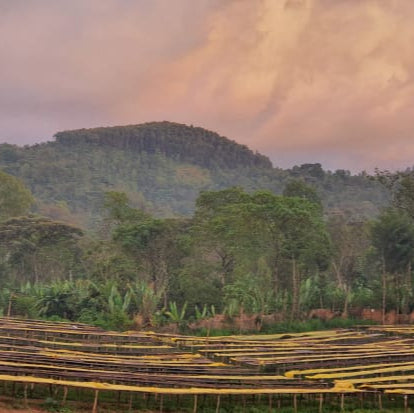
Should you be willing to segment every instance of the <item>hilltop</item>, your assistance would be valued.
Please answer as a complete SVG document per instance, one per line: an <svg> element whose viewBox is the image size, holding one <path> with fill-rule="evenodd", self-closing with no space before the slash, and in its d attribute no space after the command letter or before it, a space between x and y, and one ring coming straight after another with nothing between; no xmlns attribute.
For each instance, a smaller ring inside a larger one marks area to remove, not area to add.
<svg viewBox="0 0 414 413"><path fill-rule="evenodd" d="M272 168L272 163L267 157L257 153L253 153L248 147L237 143L208 130L202 128L164 121L117 127L106 127L59 132L55 136L57 144L64 146L75 147L81 145L104 146L116 149L130 151L134 153L160 154L166 157L184 163L188 162L204 168L218 168L233 169L244 165L245 167Z"/></svg>
<svg viewBox="0 0 414 413"><path fill-rule="evenodd" d="M202 190L218 190L233 186L240 186L247 190L268 189L275 193L281 193L286 183L292 178L300 178L315 186L322 198L325 206L331 212L344 211L356 216L374 216L379 207L387 202L387 197L383 189L362 174L353 176L347 171L326 172L319 164L308 164L285 170L273 166L269 158L214 132L202 128L169 122L153 122L136 125L83 129L59 132L51 142L22 147L8 144L0 144L0 168L6 172L22 179L40 202L41 212L54 218L77 220L84 225L93 226L102 212L103 196L106 191L121 191L126 192L134 205L162 217L175 216L188 216L193 213L195 199Z"/></svg>

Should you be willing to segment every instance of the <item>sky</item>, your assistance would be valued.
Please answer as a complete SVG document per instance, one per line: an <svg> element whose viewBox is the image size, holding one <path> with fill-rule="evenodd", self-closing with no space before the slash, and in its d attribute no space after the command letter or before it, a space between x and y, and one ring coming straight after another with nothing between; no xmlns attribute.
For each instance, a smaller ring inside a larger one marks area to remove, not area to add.
<svg viewBox="0 0 414 413"><path fill-rule="evenodd" d="M28 0L0 0L0 141L21 145L51 140L57 131L73 129L168 120L207 128L269 156L275 166L288 167L299 164L320 162L327 170L346 169L356 172L375 169L403 169L414 164L414 0Z"/></svg>

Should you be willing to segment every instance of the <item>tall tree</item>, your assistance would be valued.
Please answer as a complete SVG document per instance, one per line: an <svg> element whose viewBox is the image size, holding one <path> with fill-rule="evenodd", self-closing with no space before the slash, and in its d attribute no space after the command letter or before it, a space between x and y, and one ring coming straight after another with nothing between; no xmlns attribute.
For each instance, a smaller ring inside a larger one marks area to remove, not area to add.
<svg viewBox="0 0 414 413"><path fill-rule="evenodd" d="M59 222L40 217L29 216L13 218L0 223L0 254L3 264L7 266L7 274L12 274L16 280L38 282L41 277L43 281L59 278L71 278L72 271L80 262L80 250L78 241L84 232L78 228Z"/></svg>
<svg viewBox="0 0 414 413"><path fill-rule="evenodd" d="M278 196L266 191L259 191L250 195L239 189L232 189L231 191L203 194L210 201L208 205L214 205L214 209L207 209L204 214L196 214L196 218L201 219L206 237L210 234L214 235L213 241L228 253L233 260L234 275L239 271L243 278L250 265L251 273L254 277L254 263L258 262L259 258L265 256L268 268L271 268L274 297L278 297L283 289L292 291L291 298L291 318L296 318L299 313L301 276L314 265L317 266L326 260L326 253L329 243L322 218L320 206L303 198ZM286 278L280 273L289 265L291 277ZM225 283L234 282L230 278Z"/></svg>
<svg viewBox="0 0 414 413"><path fill-rule="evenodd" d="M9 218L22 215L27 212L34 202L34 199L30 192L20 180L0 170L0 221L3 221Z"/></svg>
<svg viewBox="0 0 414 413"><path fill-rule="evenodd" d="M328 224L328 228L332 242L333 253L331 257L331 266L337 286L343 295L342 317L348 317L348 308L353 290L360 271L360 264L365 254L369 247L369 236L365 222L353 221L344 214L337 214L329 217Z"/></svg>
<svg viewBox="0 0 414 413"><path fill-rule="evenodd" d="M372 225L371 232L372 243L374 247L381 265L382 279L382 294L383 322L385 316L388 288L388 278L391 277L395 294L395 305L398 314L401 309L407 310L408 300L412 293L411 279L412 275L412 263L414 256L414 224L409 216L396 209L389 209L384 211Z"/></svg>
<svg viewBox="0 0 414 413"><path fill-rule="evenodd" d="M207 254L215 256L218 260L220 269L219 269L222 286L231 281L232 276L235 264L235 257L240 249L242 240L237 242L236 237L245 226L239 226L238 224L242 218L239 211L233 209L249 201L249 195L240 188L235 187L220 191L206 191L201 193L196 202L196 210L191 229L194 241ZM234 230L238 227L238 233Z"/></svg>
<svg viewBox="0 0 414 413"><path fill-rule="evenodd" d="M154 218L140 210L132 208L127 205L127 198L118 193L110 193L110 216L114 217L118 225L113 229L112 236L113 240L137 261L144 279L149 282L156 296L163 296L164 306L167 306L169 288L171 275L176 262L179 262L182 253L180 247L179 237L186 225L186 221L177 219L162 219Z"/></svg>

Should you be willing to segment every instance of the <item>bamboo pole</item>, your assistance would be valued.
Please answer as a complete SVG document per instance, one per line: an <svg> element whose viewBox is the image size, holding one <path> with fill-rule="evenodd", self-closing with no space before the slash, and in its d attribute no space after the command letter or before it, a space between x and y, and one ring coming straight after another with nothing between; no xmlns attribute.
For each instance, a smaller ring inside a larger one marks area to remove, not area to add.
<svg viewBox="0 0 414 413"><path fill-rule="evenodd" d="M341 412L345 411L344 410L344 393L341 393Z"/></svg>
<svg viewBox="0 0 414 413"><path fill-rule="evenodd" d="M193 413L196 413L197 412L197 408L198 396L196 393L194 396L194 400Z"/></svg>
<svg viewBox="0 0 414 413"><path fill-rule="evenodd" d="M219 413L220 409L220 393L217 397L216 412L217 413Z"/></svg>
<svg viewBox="0 0 414 413"><path fill-rule="evenodd" d="M65 385L63 391L62 406L65 405L68 391L68 387L66 386Z"/></svg>
<svg viewBox="0 0 414 413"><path fill-rule="evenodd" d="M295 413L297 413L297 394L294 394L293 399L293 408Z"/></svg>
<svg viewBox="0 0 414 413"><path fill-rule="evenodd" d="M25 384L24 387L24 406L26 410L28 406L27 395L28 384Z"/></svg>
<svg viewBox="0 0 414 413"><path fill-rule="evenodd" d="M132 410L132 404L133 394L131 391L130 394L128 407L128 411L131 412Z"/></svg>
<svg viewBox="0 0 414 413"><path fill-rule="evenodd" d="M9 298L8 309L7 313L7 317L10 317L11 315L12 303L13 295L15 294L11 293Z"/></svg>
<svg viewBox="0 0 414 413"><path fill-rule="evenodd" d="M92 413L97 413L97 409L98 401L99 390L95 390L95 395L94 402L93 406Z"/></svg>
<svg viewBox="0 0 414 413"><path fill-rule="evenodd" d="M319 396L319 413L322 413L323 409L323 396L322 392Z"/></svg>

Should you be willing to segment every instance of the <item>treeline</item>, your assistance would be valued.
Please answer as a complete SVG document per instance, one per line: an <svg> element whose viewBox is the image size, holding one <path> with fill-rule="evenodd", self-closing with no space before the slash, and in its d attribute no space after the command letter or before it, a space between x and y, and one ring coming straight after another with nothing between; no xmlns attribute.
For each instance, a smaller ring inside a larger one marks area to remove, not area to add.
<svg viewBox="0 0 414 413"><path fill-rule="evenodd" d="M361 220L341 212L327 214L316 190L301 179L293 179L287 183L280 196L265 190L252 192L236 187L218 191L205 191L199 194L193 216L188 218L160 218L133 206L125 193L114 191L107 192L102 207L106 212L94 235L73 226L37 216L12 217L12 201L0 204L0 275L1 279L0 308L3 314L31 317L55 317L101 325L108 328L151 327L172 323L179 326L220 316L230 320L246 315L257 318L258 329L266 316L277 314L280 319L296 322L309 316L311 310L325 308L345 318L357 309L372 308L404 314L411 313L413 304L412 263L414 256L414 177L410 174L392 174L383 173L374 178L390 192L393 203L374 220ZM34 201L29 192L14 178L2 173L0 184L9 188L8 193L20 194L19 203L28 207Z"/></svg>
<svg viewBox="0 0 414 413"><path fill-rule="evenodd" d="M21 179L37 199L37 213L90 229L97 228L104 213L104 192L114 191L127 193L132 206L142 209L158 217L191 217L194 213L196 200L200 191L216 191L235 186L241 187L249 193L264 189L280 195L290 179L301 179L316 188L326 211L340 211L362 219L375 216L389 200L383 188L364 174L354 175L342 170L331 172L323 170L320 164L307 164L287 170L273 168L268 158L205 129L168 122L154 122L140 125L59 132L55 141L37 145L21 147L7 144L0 145L0 169Z"/></svg>

